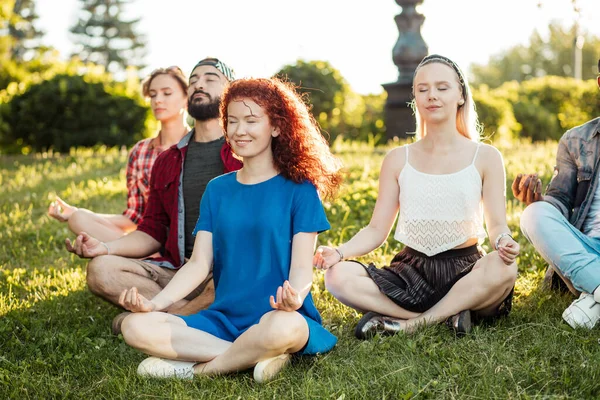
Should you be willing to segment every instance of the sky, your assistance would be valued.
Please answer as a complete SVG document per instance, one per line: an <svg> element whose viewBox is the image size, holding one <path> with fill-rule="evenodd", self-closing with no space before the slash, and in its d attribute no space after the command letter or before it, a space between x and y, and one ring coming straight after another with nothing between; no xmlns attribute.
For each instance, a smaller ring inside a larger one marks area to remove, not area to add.
<svg viewBox="0 0 600 400"><path fill-rule="evenodd" d="M398 71L392 60L392 50L399 36L394 17L402 11L394 0L183 0L136 0L126 8L127 17L139 17L138 31L147 37L147 71L160 67L179 65L187 75L198 60L208 56L220 58L234 69L238 77L269 77L287 64L294 64L297 59L329 61L349 83L354 91L363 94L383 92L382 84L397 81ZM454 60L467 72L472 63L485 64L491 56L518 44L526 44L534 29L545 35L549 23L555 20L569 27L576 18L570 0L424 0L418 10L426 17L421 32L430 52L441 54ZM46 32L43 43L57 48L65 58L71 53L72 45L69 29L76 22L79 0L36 0L36 10L40 17L37 26ZM588 32L600 37L600 0L576 0L581 9L580 26Z"/></svg>

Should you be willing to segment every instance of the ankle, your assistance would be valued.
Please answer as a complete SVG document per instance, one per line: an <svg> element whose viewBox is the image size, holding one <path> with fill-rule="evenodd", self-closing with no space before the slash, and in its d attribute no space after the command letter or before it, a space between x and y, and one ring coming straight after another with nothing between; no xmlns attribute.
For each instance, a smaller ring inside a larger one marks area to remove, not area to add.
<svg viewBox="0 0 600 400"><path fill-rule="evenodd" d="M194 374L199 375L218 375L217 370L214 366L213 360L206 362L200 362L194 365Z"/></svg>

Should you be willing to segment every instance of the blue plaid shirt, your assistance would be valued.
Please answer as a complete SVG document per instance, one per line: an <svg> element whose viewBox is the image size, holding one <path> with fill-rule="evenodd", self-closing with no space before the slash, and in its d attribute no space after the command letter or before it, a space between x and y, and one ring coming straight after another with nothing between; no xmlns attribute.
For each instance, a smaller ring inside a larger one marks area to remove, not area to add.
<svg viewBox="0 0 600 400"><path fill-rule="evenodd" d="M544 200L555 206L577 229L581 230L590 208L599 180L598 172L600 164L600 117L577 127L568 130L559 141L557 156L553 177L544 196Z"/></svg>

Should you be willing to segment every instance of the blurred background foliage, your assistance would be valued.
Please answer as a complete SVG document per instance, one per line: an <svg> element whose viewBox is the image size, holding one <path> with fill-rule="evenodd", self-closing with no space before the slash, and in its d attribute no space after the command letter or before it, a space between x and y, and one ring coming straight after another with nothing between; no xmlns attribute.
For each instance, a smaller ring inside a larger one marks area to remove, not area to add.
<svg viewBox="0 0 600 400"><path fill-rule="evenodd" d="M156 124L140 91L139 67L143 65L145 38L136 32L137 19L124 19L121 8L133 0L81 0L81 12L71 29L73 39L80 47L80 51L65 62L56 50L41 44L44 33L35 28L35 0L0 0L0 153L25 153L50 150L65 152L71 147L103 145L130 146L138 140L155 134ZM573 32L553 23L546 38L534 31L528 44L515 46L492 56L486 65L472 65L469 73L474 97L486 138L494 142L525 138L535 141L556 140L568 129L596 117L600 104L596 79L600 38L585 34L585 42L582 52L583 66L582 81L571 78ZM283 66L276 75L295 83L308 103L326 138L332 142L338 137L378 144L384 143L395 134L386 130L384 120L386 92L365 95L354 92L337 68L326 61L299 59L293 64ZM104 33L98 31L99 24L108 27Z"/></svg>
<svg viewBox="0 0 600 400"><path fill-rule="evenodd" d="M574 36L582 35L584 42L581 50L582 64L581 76L583 80L594 79L598 72L597 68L600 46L600 38L585 32L579 32L575 24L567 28L556 22L549 25L547 38L544 38L537 30L532 33L527 44L514 46L504 51L499 52L491 57L486 64L482 65L475 64L471 66L471 83L475 85L485 84L491 87L498 87L508 81L515 81L519 82L548 75L561 76L573 76Z"/></svg>
<svg viewBox="0 0 600 400"><path fill-rule="evenodd" d="M319 123L326 137L332 141L341 134L347 139L366 140L370 135L380 138L384 136L384 109L386 93L379 94L361 95L354 92L338 70L326 61L306 61L301 59L292 65L286 65L276 73L276 76L293 82L304 95L306 100L312 107L312 112L315 118Z"/></svg>

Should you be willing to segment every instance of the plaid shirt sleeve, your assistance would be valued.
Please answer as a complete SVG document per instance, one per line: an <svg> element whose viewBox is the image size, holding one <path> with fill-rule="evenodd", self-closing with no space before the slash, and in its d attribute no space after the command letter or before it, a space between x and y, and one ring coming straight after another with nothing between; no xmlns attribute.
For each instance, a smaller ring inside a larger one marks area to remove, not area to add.
<svg viewBox="0 0 600 400"><path fill-rule="evenodd" d="M150 180L149 174L157 155L156 151L150 146L151 139L139 141L131 150L127 167L126 177L128 194L127 197L127 209L122 213L136 224L139 224L144 213L144 209L147 202Z"/></svg>

